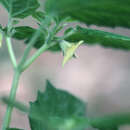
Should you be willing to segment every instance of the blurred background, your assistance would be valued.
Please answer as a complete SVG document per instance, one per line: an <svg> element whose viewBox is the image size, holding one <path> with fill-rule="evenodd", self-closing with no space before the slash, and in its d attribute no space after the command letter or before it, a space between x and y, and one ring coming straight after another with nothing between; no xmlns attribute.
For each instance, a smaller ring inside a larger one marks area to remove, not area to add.
<svg viewBox="0 0 130 130"><path fill-rule="evenodd" d="M62 63L63 58L62 53L58 53L46 52L39 57L30 67L27 71L23 73L21 77L17 94L17 100L18 100L28 105L30 101L35 101L38 90L44 91L46 78L48 79L58 88L68 91L86 102L87 106L87 115L90 117L101 116L121 112L130 112L130 62L129 58L130 56L130 52L126 51L116 50L111 49L102 47L97 45L98 46L81 46L77 51L78 59L73 59L68 62L63 68ZM3 46L0 49L0 96L10 95L9 93L11 86L13 74L12 67L8 54L7 49L5 42L3 42ZM22 113L14 109L13 113L11 126L14 127L22 128L26 130L30 130L27 117ZM121 28L107 28L101 27L91 26L89 27L125 35L130 36L130 30ZM13 41L13 45L18 61L22 57L25 46L22 42L18 41ZM7 23L7 13L0 5L0 22L4 27ZM36 27L31 17L29 17L22 21L19 25L30 25ZM6 106L0 103L0 127L2 124L3 118L5 111ZM119 129L122 130L129 130L130 128L129 126L124 126ZM34 48L31 54L36 51Z"/></svg>

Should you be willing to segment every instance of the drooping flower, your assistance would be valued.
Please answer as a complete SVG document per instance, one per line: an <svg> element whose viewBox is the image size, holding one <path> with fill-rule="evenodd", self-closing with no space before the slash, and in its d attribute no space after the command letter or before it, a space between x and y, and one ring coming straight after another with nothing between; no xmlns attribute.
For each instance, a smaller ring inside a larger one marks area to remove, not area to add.
<svg viewBox="0 0 130 130"><path fill-rule="evenodd" d="M75 54L76 49L84 42L82 41L78 41L80 42L73 43L63 40L60 44L60 46L62 50L64 57L64 61L63 59L62 66L64 66L72 57L76 57Z"/></svg>

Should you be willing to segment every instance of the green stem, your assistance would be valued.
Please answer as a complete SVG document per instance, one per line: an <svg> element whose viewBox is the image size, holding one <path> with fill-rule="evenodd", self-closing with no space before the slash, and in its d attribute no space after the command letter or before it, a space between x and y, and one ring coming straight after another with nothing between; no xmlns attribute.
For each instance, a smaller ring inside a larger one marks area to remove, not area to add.
<svg viewBox="0 0 130 130"><path fill-rule="evenodd" d="M16 58L14 54L14 53L11 42L11 38L7 36L6 38L6 42L7 44L8 50L10 57L12 63L14 68L18 67L17 66Z"/></svg>
<svg viewBox="0 0 130 130"><path fill-rule="evenodd" d="M16 95L16 93L17 89L20 76L20 72L16 69L14 75L12 86L9 98L12 102L14 102ZM3 123L2 130L5 130L9 127L11 119L11 115L13 107L13 106L8 105L7 108L5 115L4 122Z"/></svg>
<svg viewBox="0 0 130 130"><path fill-rule="evenodd" d="M32 47L35 43L40 34L40 27L34 34L34 36L33 36L28 44L28 45L25 50L24 53L24 54L19 65L20 68L24 63L28 57L29 54Z"/></svg>
<svg viewBox="0 0 130 130"><path fill-rule="evenodd" d="M27 61L26 61L21 70L22 72L30 66L38 57L50 47L54 44L51 45L50 42L52 42L53 39L56 34L56 31L59 25L58 23L57 25L56 25L51 29L53 30L48 30L48 35L45 41L45 42L41 48Z"/></svg>
<svg viewBox="0 0 130 130"><path fill-rule="evenodd" d="M21 69L22 72L30 66L41 54L47 50L49 46L46 44L44 44L31 58L27 60L23 66L22 67L22 71Z"/></svg>
<svg viewBox="0 0 130 130"><path fill-rule="evenodd" d="M36 42L36 41L40 35L42 30L40 29L47 28L46 26L45 28L46 23L45 25L45 21L47 21L48 19L47 17L44 22L43 20L42 22L38 29L34 34L27 46L24 52L24 54L19 65L19 68L20 70L27 59L29 54L32 47ZM48 23L50 20L51 19L49 19ZM45 30L46 30L47 29L45 29Z"/></svg>
<svg viewBox="0 0 130 130"><path fill-rule="evenodd" d="M6 37L5 35L6 41L6 43L7 45L10 58L13 65L14 71L15 72L14 75L11 89L9 97L12 102L14 102L16 96L17 86L18 88L18 83L20 75L20 71L18 70L16 58L13 50L11 39L10 35L11 33L12 25L12 21L11 16L9 13L8 24L8 33ZM7 108L4 119L2 127L2 130L5 130L9 127L11 119L12 109L13 111L13 106L8 105ZM12 10L12 7L10 7L10 10ZM11 0L10 2L12 2ZM10 5L12 5L11 3Z"/></svg>
<svg viewBox="0 0 130 130"><path fill-rule="evenodd" d="M8 49L10 56L14 69L15 72L14 75L12 86L9 98L11 102L14 102L15 101L16 93L18 85L19 80L21 73L33 63L37 58L38 57L45 51L49 48L50 45L49 44L53 38L56 32L56 27L58 26L55 26L52 30L52 32L49 32L49 34L45 41L44 45L28 60L26 62L26 60L33 45L38 37L40 33L39 29L35 34L35 35L31 40L28 46L25 51L22 59L20 63L20 64L17 65L15 56L13 50L11 43L11 39L8 35L6 38ZM4 121L3 123L2 130L6 130L6 128L8 128L10 124L11 120L11 116L13 108L13 106L9 105L8 104L7 109L5 115ZM8 28L8 32L10 35L12 25L11 24L11 17L9 20ZM24 63L25 61L25 65Z"/></svg>

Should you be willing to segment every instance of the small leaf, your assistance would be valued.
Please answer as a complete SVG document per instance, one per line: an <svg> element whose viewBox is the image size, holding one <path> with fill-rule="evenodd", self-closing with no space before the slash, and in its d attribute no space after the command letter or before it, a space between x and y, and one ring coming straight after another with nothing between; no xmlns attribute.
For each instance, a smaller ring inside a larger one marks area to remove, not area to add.
<svg viewBox="0 0 130 130"><path fill-rule="evenodd" d="M2 41L3 37L1 31L0 34L0 49L2 45Z"/></svg>
<svg viewBox="0 0 130 130"><path fill-rule="evenodd" d="M69 60L74 56L75 58L75 52L78 47L84 42L82 41L80 41L76 43L70 43L66 41L62 41L60 44L60 46L63 52L64 58L62 65L63 67L67 61L68 63L68 59Z"/></svg>
<svg viewBox="0 0 130 130"><path fill-rule="evenodd" d="M31 128L31 130L53 130L60 130L61 126L65 127L63 128L66 130L78 130L76 129L65 129L65 128L69 128L75 124L78 127L80 124L75 123L76 119L74 118L75 116L80 118L81 116L85 116L86 110L86 105L80 100L69 93L65 91L54 88L54 86L48 81L47 80L46 89L44 93L40 92L38 92L37 100L34 102L30 104L30 112L29 117ZM77 129L80 130L84 130L82 129Z"/></svg>
<svg viewBox="0 0 130 130"><path fill-rule="evenodd" d="M40 22L42 22L45 17L45 13L40 11L36 11L38 12L33 13L32 16L34 18Z"/></svg>
<svg viewBox="0 0 130 130"><path fill-rule="evenodd" d="M15 27L14 30L13 38L16 38L18 40L24 40L29 38L32 37L33 34L36 30L34 28L27 26L18 26L20 27Z"/></svg>
<svg viewBox="0 0 130 130"><path fill-rule="evenodd" d="M39 6L39 4L37 0L0 0L0 2L5 8L11 16L11 17L18 18L23 18L33 14L35 11Z"/></svg>
<svg viewBox="0 0 130 130"><path fill-rule="evenodd" d="M14 31L15 29L15 31L13 35L13 39L14 38L18 40L24 40L25 42L24 43L28 44L30 40L33 36L34 34L34 33L38 30L28 26L18 26L20 27L15 27ZM41 30L41 33L39 37L37 39L36 43L34 45L35 48L40 48L44 43L44 35Z"/></svg>
<svg viewBox="0 0 130 130"><path fill-rule="evenodd" d="M24 43L27 44L28 44L33 35L37 30L37 29L27 26L18 26L20 27L15 27L14 29L14 33L12 37L18 40L24 40ZM42 29L41 33L36 42L34 45L35 48L38 49L44 44L45 39L44 34ZM59 51L60 49L60 47L56 45L55 45L51 47L47 50L53 51L56 52L54 51Z"/></svg>
<svg viewBox="0 0 130 130"><path fill-rule="evenodd" d="M88 44L86 45L93 45L98 44L102 46L112 48L126 50L130 50L130 37L126 36L124 36L108 32L103 32L105 31L98 30L87 28L83 28L79 26L77 26L77 27L73 29L69 29L69 32L67 30L67 33L71 32L73 33L70 33L66 38L66 40L70 42L76 42L82 40L86 43Z"/></svg>
<svg viewBox="0 0 130 130"><path fill-rule="evenodd" d="M45 8L46 12L50 13L54 15L58 15L60 18L64 18L65 17L70 16L75 19L87 24L88 25L93 25L113 27L121 26L122 27L130 28L130 10L129 6L130 4L130 0L106 0L108 1L102 0L46 0L45 4Z"/></svg>

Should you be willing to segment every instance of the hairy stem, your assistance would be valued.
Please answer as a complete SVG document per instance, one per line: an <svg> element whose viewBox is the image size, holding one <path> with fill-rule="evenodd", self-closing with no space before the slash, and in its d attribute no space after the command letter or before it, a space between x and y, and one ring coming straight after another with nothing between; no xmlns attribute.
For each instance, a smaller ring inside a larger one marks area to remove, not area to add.
<svg viewBox="0 0 130 130"><path fill-rule="evenodd" d="M20 76L20 73L16 68L13 79L12 86L10 93L9 99L13 102L14 102L16 95L16 93L17 89ZM11 119L11 115L13 107L13 106L8 105L7 108L5 115L4 122L3 123L2 130L5 130L9 127Z"/></svg>

